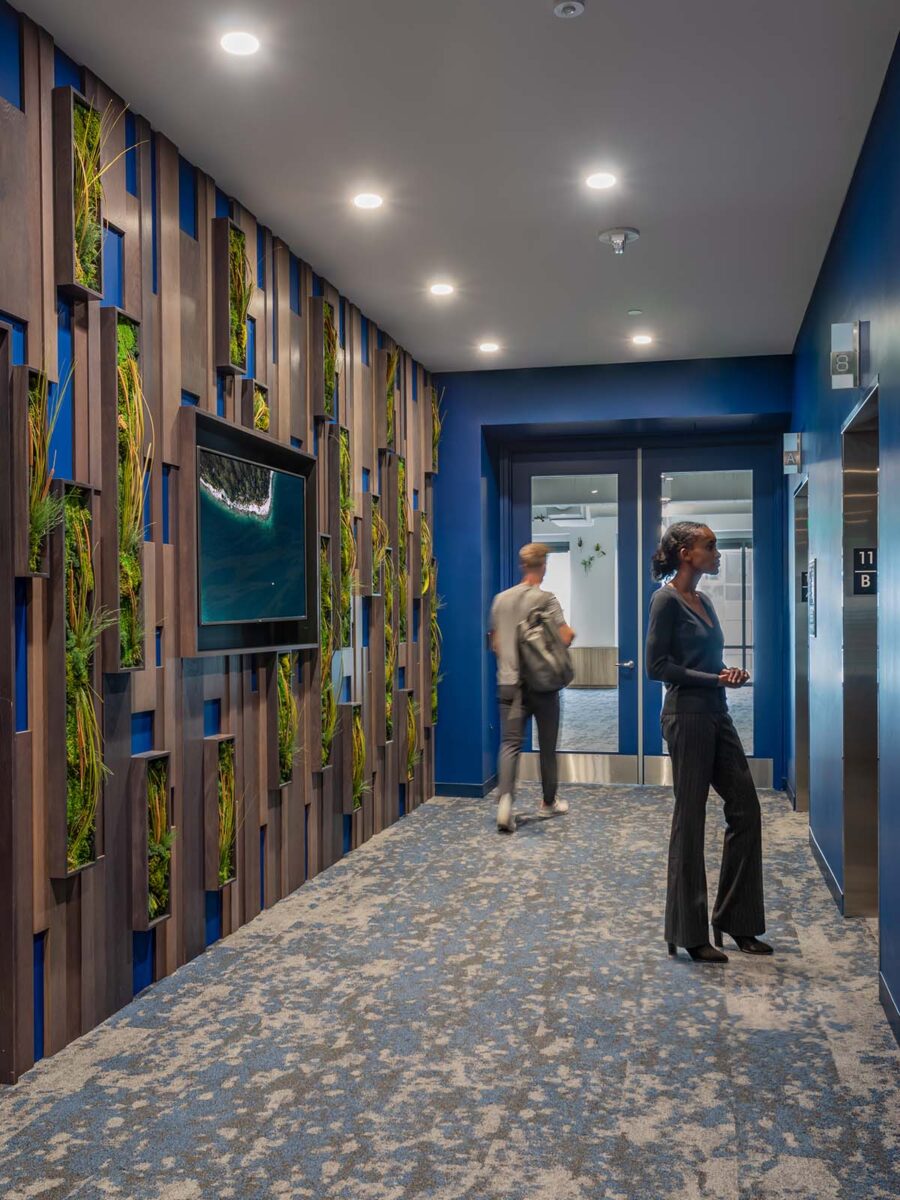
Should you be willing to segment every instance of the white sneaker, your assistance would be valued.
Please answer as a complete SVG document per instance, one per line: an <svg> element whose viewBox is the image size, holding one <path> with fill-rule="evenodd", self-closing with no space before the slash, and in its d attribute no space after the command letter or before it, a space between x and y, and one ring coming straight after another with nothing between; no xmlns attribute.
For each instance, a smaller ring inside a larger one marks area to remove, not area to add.
<svg viewBox="0 0 900 1200"><path fill-rule="evenodd" d="M498 831L515 832L515 823L512 812L512 797L509 793L500 797L497 813L497 825Z"/></svg>
<svg viewBox="0 0 900 1200"><path fill-rule="evenodd" d="M566 814L569 810L569 803L564 799L556 799L552 805L547 805L543 801L538 811L542 814Z"/></svg>

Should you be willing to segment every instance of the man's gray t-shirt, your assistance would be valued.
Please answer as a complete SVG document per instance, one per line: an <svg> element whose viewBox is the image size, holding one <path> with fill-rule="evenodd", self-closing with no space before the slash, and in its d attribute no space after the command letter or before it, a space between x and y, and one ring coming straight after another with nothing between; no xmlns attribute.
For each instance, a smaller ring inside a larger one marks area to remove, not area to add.
<svg viewBox="0 0 900 1200"><path fill-rule="evenodd" d="M496 595L492 604L490 616L490 628L493 633L494 650L497 658L497 686L513 686L519 683L517 627L537 606L544 607L549 618L555 621L558 627L566 623L558 601L554 595L535 586L521 583Z"/></svg>

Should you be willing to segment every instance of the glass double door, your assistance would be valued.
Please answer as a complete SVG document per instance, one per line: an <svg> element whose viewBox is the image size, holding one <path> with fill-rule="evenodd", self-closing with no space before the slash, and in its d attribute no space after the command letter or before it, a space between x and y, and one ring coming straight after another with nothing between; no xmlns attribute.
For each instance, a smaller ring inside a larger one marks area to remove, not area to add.
<svg viewBox="0 0 900 1200"><path fill-rule="evenodd" d="M650 598L657 585L650 577L649 561L666 526L685 519L709 525L717 535L722 557L719 577L705 577L700 587L714 603L725 634L725 661L750 671L751 685L729 694L730 710L759 784L770 785L781 760L781 637L779 574L783 570L780 531L780 467L775 446L771 445L691 448L651 447L566 457L522 455L512 461L512 517L508 583L514 582L517 547L532 541L547 544L549 551L545 588L555 593L576 636L572 651L576 679L561 695L560 777L569 782L665 783L672 777L659 723L663 686L646 678L643 649ZM529 729L522 764L523 778L538 778L536 731ZM768 564L762 589L756 586L758 562Z"/></svg>

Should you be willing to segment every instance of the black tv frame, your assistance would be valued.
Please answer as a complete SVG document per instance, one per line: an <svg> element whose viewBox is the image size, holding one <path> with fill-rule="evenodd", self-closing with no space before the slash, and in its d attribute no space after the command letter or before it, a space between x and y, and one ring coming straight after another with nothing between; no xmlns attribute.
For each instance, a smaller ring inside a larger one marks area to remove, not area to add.
<svg viewBox="0 0 900 1200"><path fill-rule="evenodd" d="M181 413L181 429L185 436L180 449L183 453L179 494L184 515L179 528L189 539L183 561L193 580L190 616L184 615L193 624L182 639L184 657L313 648L318 644L318 513L315 458L308 453L277 441L268 435L239 426L199 409L185 406ZM305 482L305 572L307 591L307 616L299 619L242 622L230 624L201 625L199 604L199 516L197 462L199 448L301 476Z"/></svg>

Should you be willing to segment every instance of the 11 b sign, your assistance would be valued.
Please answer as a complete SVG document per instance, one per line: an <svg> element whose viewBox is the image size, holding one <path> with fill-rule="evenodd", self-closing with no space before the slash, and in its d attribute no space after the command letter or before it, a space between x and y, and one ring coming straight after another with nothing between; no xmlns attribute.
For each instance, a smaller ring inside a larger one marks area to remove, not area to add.
<svg viewBox="0 0 900 1200"><path fill-rule="evenodd" d="M877 548L858 548L853 550L853 595L859 595L877 594Z"/></svg>

